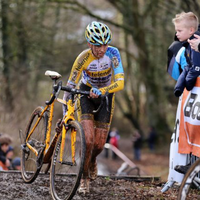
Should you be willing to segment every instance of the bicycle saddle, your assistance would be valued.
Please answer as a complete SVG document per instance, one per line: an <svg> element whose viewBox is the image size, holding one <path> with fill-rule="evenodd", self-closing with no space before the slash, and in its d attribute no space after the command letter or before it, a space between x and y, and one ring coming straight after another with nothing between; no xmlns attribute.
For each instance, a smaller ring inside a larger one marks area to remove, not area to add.
<svg viewBox="0 0 200 200"><path fill-rule="evenodd" d="M47 70L45 73L46 76L48 76L52 79L58 79L63 76L60 75L60 74L54 71Z"/></svg>

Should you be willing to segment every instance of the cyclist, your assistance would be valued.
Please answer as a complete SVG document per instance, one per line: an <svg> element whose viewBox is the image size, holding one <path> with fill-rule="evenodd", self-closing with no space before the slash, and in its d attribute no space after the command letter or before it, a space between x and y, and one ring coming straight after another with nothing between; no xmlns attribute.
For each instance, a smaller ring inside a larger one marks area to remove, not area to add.
<svg viewBox="0 0 200 200"><path fill-rule="evenodd" d="M80 89L90 91L90 97L83 96L78 103L79 106L78 115L79 120L83 127L85 133L86 145L86 154L83 174L78 192L80 193L88 193L89 191L90 180L94 180L97 176L97 163L96 158L102 151L107 138L113 113L115 93L116 92L124 88L124 73L120 56L118 49L108 45L111 41L111 32L108 26L100 22L93 21L86 28L85 35L89 48L80 53L73 65L67 85L74 88L79 87ZM109 105L104 104L100 111L94 114L93 111L99 106L101 101L99 95L103 95L108 92ZM65 92L63 99L67 101L68 99L69 93ZM63 107L63 112L66 113L66 106Z"/></svg>

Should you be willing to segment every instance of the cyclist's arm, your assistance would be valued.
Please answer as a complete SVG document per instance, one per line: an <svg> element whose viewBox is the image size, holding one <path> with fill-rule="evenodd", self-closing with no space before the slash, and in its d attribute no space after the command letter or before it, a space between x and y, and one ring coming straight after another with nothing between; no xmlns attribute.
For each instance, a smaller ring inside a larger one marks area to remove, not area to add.
<svg viewBox="0 0 200 200"><path fill-rule="evenodd" d="M111 83L111 85L99 89L103 95L107 92L110 93L114 93L123 89L124 87L124 73L123 66L122 66L120 54L117 48L113 48L114 50L109 51L111 52L110 54L112 62L112 66L114 74L114 82Z"/></svg>
<svg viewBox="0 0 200 200"><path fill-rule="evenodd" d="M80 55L79 53L79 55L76 59L72 67L72 68L67 84L67 86L74 88L76 87L79 81L83 70L86 62L87 62L89 57L88 50L83 51ZM69 94L70 93L66 92L65 91L63 99L65 100L69 100L67 99Z"/></svg>
<svg viewBox="0 0 200 200"><path fill-rule="evenodd" d="M67 85L68 86L72 88L75 88L77 85L81 76L82 70L83 72L84 64L87 60L88 56L87 50L86 50L82 52L76 59L72 67L72 69L68 80ZM63 100L68 101L69 96L69 92L64 92ZM65 114L65 113L67 109L67 108L64 104L63 107L63 114Z"/></svg>
<svg viewBox="0 0 200 200"><path fill-rule="evenodd" d="M99 89L103 95L107 92L110 93L114 93L123 89L124 87L124 73L118 73L120 74L116 74L115 77L115 81L110 85L106 87L101 88Z"/></svg>

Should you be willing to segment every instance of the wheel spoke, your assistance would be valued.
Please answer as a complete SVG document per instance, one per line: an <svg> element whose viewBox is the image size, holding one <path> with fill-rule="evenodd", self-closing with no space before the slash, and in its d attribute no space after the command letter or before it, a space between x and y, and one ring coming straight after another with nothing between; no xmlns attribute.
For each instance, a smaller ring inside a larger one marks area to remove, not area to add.
<svg viewBox="0 0 200 200"><path fill-rule="evenodd" d="M48 118L46 114L44 113L43 117L42 117L37 126L33 132L30 136L27 143L23 144L22 147L22 170L21 168L23 180L28 183L30 183L34 181L38 175L42 166L42 160L38 158L40 155L37 156L37 154L33 152L34 151L28 147L30 147L34 148L36 152L40 152L43 150L45 142L47 127L47 122ZM26 139L29 135L30 130L31 131L39 117L42 112L42 107L37 107L32 114L26 130Z"/></svg>
<svg viewBox="0 0 200 200"><path fill-rule="evenodd" d="M85 153L85 140L83 130L81 126L78 122L74 121L70 122L72 123L66 134L65 140L64 151L60 153L61 149L61 136L60 139L57 143L52 159L52 163L50 175L50 185L52 197L57 200L60 199L70 199L74 196L79 185L83 169ZM71 135L75 134L76 139L70 137L72 132L75 132ZM61 154L62 158L60 159ZM73 131L76 130L76 132Z"/></svg>

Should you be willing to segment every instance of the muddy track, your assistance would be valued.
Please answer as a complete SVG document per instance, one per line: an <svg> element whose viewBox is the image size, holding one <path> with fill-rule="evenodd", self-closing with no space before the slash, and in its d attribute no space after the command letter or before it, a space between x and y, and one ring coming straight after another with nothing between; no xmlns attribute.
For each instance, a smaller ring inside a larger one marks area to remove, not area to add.
<svg viewBox="0 0 200 200"><path fill-rule="evenodd" d="M145 179L142 179L146 181L141 182L141 179L134 179L130 177L128 180L123 178L117 179L114 177L97 176L99 177L91 183L91 187L90 194L85 196L81 196L76 194L73 199L76 200L127 200L158 199L176 199L177 193L177 189L171 189L171 191L164 194L160 192L162 184L159 180ZM12 171L7 172L0 172L0 200L52 200L49 189L49 175L39 175L37 179L31 184L27 184L23 182L20 172Z"/></svg>

